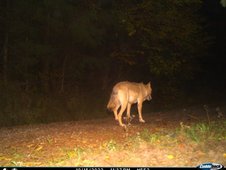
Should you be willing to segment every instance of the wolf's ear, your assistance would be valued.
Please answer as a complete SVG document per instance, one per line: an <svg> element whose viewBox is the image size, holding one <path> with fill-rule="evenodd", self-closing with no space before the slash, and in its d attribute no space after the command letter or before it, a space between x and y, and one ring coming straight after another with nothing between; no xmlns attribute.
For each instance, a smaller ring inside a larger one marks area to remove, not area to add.
<svg viewBox="0 0 226 170"><path fill-rule="evenodd" d="M151 87L151 82L149 81L147 85Z"/></svg>

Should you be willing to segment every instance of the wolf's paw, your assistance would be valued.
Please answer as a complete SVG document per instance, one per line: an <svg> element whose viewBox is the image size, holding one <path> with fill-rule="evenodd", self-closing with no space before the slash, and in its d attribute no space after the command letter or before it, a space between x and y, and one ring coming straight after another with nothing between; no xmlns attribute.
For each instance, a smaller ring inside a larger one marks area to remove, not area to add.
<svg viewBox="0 0 226 170"><path fill-rule="evenodd" d="M127 121L128 119L128 117L123 117L123 120Z"/></svg>
<svg viewBox="0 0 226 170"><path fill-rule="evenodd" d="M141 119L139 119L139 122L144 123L145 123L145 120Z"/></svg>
<svg viewBox="0 0 226 170"><path fill-rule="evenodd" d="M123 128L126 133L127 136L128 134L128 128L129 127L125 126Z"/></svg>
<svg viewBox="0 0 226 170"><path fill-rule="evenodd" d="M124 124L120 124L120 125L127 134L128 131L128 126Z"/></svg>
<svg viewBox="0 0 226 170"><path fill-rule="evenodd" d="M120 124L121 127L126 128L126 125L122 123L123 124Z"/></svg>
<svg viewBox="0 0 226 170"><path fill-rule="evenodd" d="M133 119L130 117L124 117L124 120L127 122L129 122Z"/></svg>
<svg viewBox="0 0 226 170"><path fill-rule="evenodd" d="M116 122L118 119L118 117L115 117Z"/></svg>

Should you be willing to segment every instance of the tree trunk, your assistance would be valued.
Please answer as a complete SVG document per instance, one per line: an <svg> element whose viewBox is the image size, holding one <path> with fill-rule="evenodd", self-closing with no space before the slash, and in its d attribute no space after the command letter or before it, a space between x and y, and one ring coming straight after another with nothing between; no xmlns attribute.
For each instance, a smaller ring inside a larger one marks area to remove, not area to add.
<svg viewBox="0 0 226 170"><path fill-rule="evenodd" d="M5 88L7 86L8 78L8 33L6 33L5 38L5 40L3 50L3 80Z"/></svg>
<svg viewBox="0 0 226 170"><path fill-rule="evenodd" d="M49 93L50 87L50 63L49 56L47 56L42 58L43 65L42 76L42 84L44 92L45 93ZM50 14L48 13L47 15L46 22L45 35L44 33L45 38L44 42L47 46L49 44L49 40L50 28L50 22L49 24L50 18Z"/></svg>
<svg viewBox="0 0 226 170"><path fill-rule="evenodd" d="M9 15L8 11L9 7L9 2L10 1L6 0L6 4L5 11L6 9L5 18L5 36L3 48L3 81L5 88L8 84L8 42L9 36L8 32L9 26Z"/></svg>
<svg viewBox="0 0 226 170"><path fill-rule="evenodd" d="M61 80L61 84L60 93L64 93L64 88L65 74L65 70L66 64L67 56L65 56L63 61L62 70Z"/></svg>
<svg viewBox="0 0 226 170"><path fill-rule="evenodd" d="M48 61L44 61L43 64L42 80L43 89L44 93L49 93L49 62Z"/></svg>

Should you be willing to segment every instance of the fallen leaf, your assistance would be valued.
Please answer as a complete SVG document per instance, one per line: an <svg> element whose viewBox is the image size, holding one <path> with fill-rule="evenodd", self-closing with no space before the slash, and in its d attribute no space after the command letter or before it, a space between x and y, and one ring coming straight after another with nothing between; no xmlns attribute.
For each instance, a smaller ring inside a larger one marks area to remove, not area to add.
<svg viewBox="0 0 226 170"><path fill-rule="evenodd" d="M0 156L0 160L4 160L9 161L11 160L11 158L3 157L5 156Z"/></svg>
<svg viewBox="0 0 226 170"><path fill-rule="evenodd" d="M39 146L34 150L39 151L43 148L43 146Z"/></svg>
<svg viewBox="0 0 226 170"><path fill-rule="evenodd" d="M105 158L105 160L109 160L110 159L109 155L106 155Z"/></svg>
<svg viewBox="0 0 226 170"><path fill-rule="evenodd" d="M181 143L181 144L178 145L180 149L184 149L185 147L185 145Z"/></svg>
<svg viewBox="0 0 226 170"><path fill-rule="evenodd" d="M170 159L174 159L174 156L172 155L167 155L167 158Z"/></svg>
<svg viewBox="0 0 226 170"><path fill-rule="evenodd" d="M204 156L205 154L205 153L201 151L197 151L196 154L199 156Z"/></svg>
<svg viewBox="0 0 226 170"><path fill-rule="evenodd" d="M226 158L226 153L225 154L224 152L223 157Z"/></svg>
<svg viewBox="0 0 226 170"><path fill-rule="evenodd" d="M35 144L28 144L27 147L29 147L29 148L33 146Z"/></svg>

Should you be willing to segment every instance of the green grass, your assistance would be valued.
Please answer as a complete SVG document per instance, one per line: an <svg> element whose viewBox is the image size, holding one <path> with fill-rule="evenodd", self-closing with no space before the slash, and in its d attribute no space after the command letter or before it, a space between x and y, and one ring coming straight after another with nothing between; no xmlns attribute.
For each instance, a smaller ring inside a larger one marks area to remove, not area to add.
<svg viewBox="0 0 226 170"><path fill-rule="evenodd" d="M193 124L190 126L185 128L181 127L180 131L177 131L180 133L184 133L187 138L192 140L198 143L202 141L213 140L222 140L226 139L226 121L222 122L216 122L204 123L206 122Z"/></svg>
<svg viewBox="0 0 226 170"><path fill-rule="evenodd" d="M177 142L179 136L184 136L185 139L193 141L197 143L204 142L202 141L221 140L225 140L226 138L226 121L220 122L214 122L214 121L209 123L205 122L198 123L194 123L189 126L182 123L181 122L181 126L173 130L165 130L164 133L160 132L157 132L153 133L147 129L145 129L138 133L137 135L130 137L130 141L133 143L139 143L141 139L142 140L148 143L152 143L161 142L162 144L167 143L172 143L170 144Z"/></svg>
<svg viewBox="0 0 226 170"><path fill-rule="evenodd" d="M140 138L145 141L147 142L154 143L159 140L160 136L160 134L156 133L151 133L148 129L144 129L144 130L140 132Z"/></svg>
<svg viewBox="0 0 226 170"><path fill-rule="evenodd" d="M104 146L107 150L112 151L116 151L118 149L118 145L117 142L111 139L111 140L105 143L104 142Z"/></svg>

